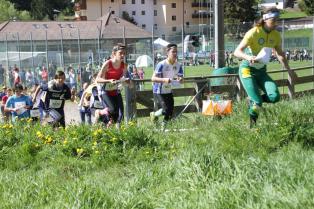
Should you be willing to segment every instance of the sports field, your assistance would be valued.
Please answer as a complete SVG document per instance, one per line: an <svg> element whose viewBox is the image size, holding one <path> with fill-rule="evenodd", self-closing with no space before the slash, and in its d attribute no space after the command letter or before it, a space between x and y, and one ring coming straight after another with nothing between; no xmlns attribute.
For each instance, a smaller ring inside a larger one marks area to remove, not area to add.
<svg viewBox="0 0 314 209"><path fill-rule="evenodd" d="M210 65L200 65L196 66L185 66L185 77L196 76L210 76L214 68L209 66ZM313 66L311 59L310 61L290 61L289 63L291 68L298 68L302 67ZM270 71L281 70L282 68L281 64L277 62L271 62L267 67L268 71ZM308 84L304 84L296 85L296 91L302 91L308 89L313 88L314 83L306 83ZM305 70L297 71L298 76L302 76L313 75L314 73L314 69L307 69ZM271 74L272 78L276 80L277 79L282 79L287 78L287 73L273 73L275 74ZM150 79L152 75L153 69L154 68L150 67L143 70L145 70L145 79ZM145 89L150 89L152 84L148 83L145 85ZM233 67L239 66L237 65L239 64L232 66Z"/></svg>

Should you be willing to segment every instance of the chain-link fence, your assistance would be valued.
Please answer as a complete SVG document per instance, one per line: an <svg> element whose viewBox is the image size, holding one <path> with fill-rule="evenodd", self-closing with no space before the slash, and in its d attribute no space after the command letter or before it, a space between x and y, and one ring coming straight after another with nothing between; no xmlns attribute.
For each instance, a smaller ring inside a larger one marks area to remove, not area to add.
<svg viewBox="0 0 314 209"><path fill-rule="evenodd" d="M170 27L153 26L151 30L145 29L152 33L151 38L147 38L133 37L125 32L124 28L118 28L121 32L120 37L103 37L90 34L100 34L100 31L95 27L91 27L87 35L85 29L82 33L79 28L73 28L69 27L56 30L52 30L41 28L28 32L6 33L0 33L0 52L1 56L0 61L1 66L0 79L0 83L12 84L12 78L11 73L15 66L20 69L21 76L25 82L27 72L31 72L33 76L33 82L38 82L42 79L41 76L43 70L48 70L49 77L52 78L56 70L63 70L67 73L70 68L73 68L77 74L77 81L82 82L82 72L88 72L89 76L98 71L104 59L110 57L112 47L117 43L121 42L127 44L127 54L126 58L128 63L135 63L137 58L142 55L148 55L152 59L154 64L165 57L165 45L168 43L176 43L178 46L178 60L186 65L203 65L214 66L215 49L214 44L214 35L215 29L213 24L208 18L208 22L204 21L199 24ZM279 22L278 27L282 35L282 44L288 58L292 60L313 60L313 27L314 17L309 17L303 20L283 21ZM225 24L225 51L226 65L234 65L232 53L237 46L244 35L253 25L253 23L243 23L239 24Z"/></svg>

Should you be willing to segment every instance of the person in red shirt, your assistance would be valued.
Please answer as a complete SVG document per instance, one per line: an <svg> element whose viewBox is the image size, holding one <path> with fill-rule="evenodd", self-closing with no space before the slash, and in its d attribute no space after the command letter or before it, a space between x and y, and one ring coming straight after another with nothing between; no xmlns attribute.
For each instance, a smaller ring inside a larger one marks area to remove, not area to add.
<svg viewBox="0 0 314 209"><path fill-rule="evenodd" d="M13 76L14 80L13 84L15 87L16 84L20 84L21 83L21 79L19 74L19 70L15 65L15 68L13 70Z"/></svg>
<svg viewBox="0 0 314 209"><path fill-rule="evenodd" d="M103 111L100 111L100 115L104 115L104 123L108 126L112 123L116 123L118 129L123 118L124 111L123 102L120 90L117 86L126 80L124 79L127 75L127 65L124 61L125 53L125 46L122 44L118 44L113 47L112 54L111 58L104 63L96 78L96 82L101 85L98 85L98 91L102 102L104 107Z"/></svg>
<svg viewBox="0 0 314 209"><path fill-rule="evenodd" d="M10 88L8 88L6 92L6 96L5 94L2 98L1 105L1 109L3 109L3 121L5 122L9 122L11 118L11 113L9 112L4 112L4 108L9 97L13 95L13 90Z"/></svg>

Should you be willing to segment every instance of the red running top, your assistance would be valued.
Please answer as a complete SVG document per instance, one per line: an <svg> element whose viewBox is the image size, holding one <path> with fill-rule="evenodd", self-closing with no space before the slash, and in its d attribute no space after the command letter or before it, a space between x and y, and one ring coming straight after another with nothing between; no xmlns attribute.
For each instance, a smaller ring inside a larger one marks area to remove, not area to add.
<svg viewBox="0 0 314 209"><path fill-rule="evenodd" d="M113 65L111 60L109 61L109 65L108 69L105 74L105 78L108 79L112 79L119 80L123 75L124 68L124 64L125 63L121 62L120 67L116 69ZM118 94L118 90L108 90L110 91L106 91L109 96L114 96Z"/></svg>

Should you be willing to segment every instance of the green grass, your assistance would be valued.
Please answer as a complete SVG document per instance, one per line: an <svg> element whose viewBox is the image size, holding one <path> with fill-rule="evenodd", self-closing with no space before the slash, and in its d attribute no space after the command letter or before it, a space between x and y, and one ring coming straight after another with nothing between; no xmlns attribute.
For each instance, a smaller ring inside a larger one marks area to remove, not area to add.
<svg viewBox="0 0 314 209"><path fill-rule="evenodd" d="M283 11L285 12L281 12L280 17L282 19L287 19L296 18L307 17L307 16L304 12L298 11Z"/></svg>
<svg viewBox="0 0 314 209"><path fill-rule="evenodd" d="M136 125L131 122L119 132L114 129L104 130L97 126L70 126L66 129L54 130L49 127L42 127L27 121L22 121L13 126L1 124L0 129L0 208L223 208L314 208L314 182L314 152L313 148L314 142L314 97L308 96L298 100L286 101L264 106L256 129L248 129L247 107L244 103L235 104L234 112L231 116L220 119L194 114L187 114L167 126L168 132L159 131L150 121L144 119ZM179 129L188 129L180 132Z"/></svg>

